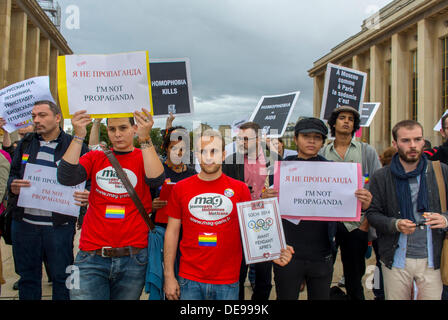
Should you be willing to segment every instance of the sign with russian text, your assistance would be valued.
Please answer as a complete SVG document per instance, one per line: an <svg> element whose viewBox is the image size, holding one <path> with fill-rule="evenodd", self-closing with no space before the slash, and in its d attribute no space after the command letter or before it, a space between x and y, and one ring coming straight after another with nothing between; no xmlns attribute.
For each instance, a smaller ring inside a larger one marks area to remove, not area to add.
<svg viewBox="0 0 448 320"><path fill-rule="evenodd" d="M28 163L25 166L24 179L30 181L30 187L21 188L18 200L18 206L28 208L44 209L50 211L71 216L78 217L80 208L79 206L75 205L75 201L73 195L75 191L83 191L85 187L85 182L72 187L59 184L57 180L57 168L49 167Z"/></svg>
<svg viewBox="0 0 448 320"><path fill-rule="evenodd" d="M150 69L152 93L153 111L154 117L168 116L170 112L177 116L180 115L188 115L193 113L193 104L192 85L190 73L190 66L188 57L180 59L150 59Z"/></svg>
<svg viewBox="0 0 448 320"><path fill-rule="evenodd" d="M245 258L247 264L269 261L280 258L281 249L286 249L286 245L277 198L264 199L246 202L237 203L238 216Z"/></svg>
<svg viewBox="0 0 448 320"><path fill-rule="evenodd" d="M328 121L333 110L338 107L343 106L350 106L359 111L363 102L365 89L367 78L367 74L364 72L328 63L325 75L325 83L321 108L321 113L320 118Z"/></svg>
<svg viewBox="0 0 448 320"><path fill-rule="evenodd" d="M300 91L280 95L266 96L262 96L257 106L248 120L258 124L261 128L264 134L268 137L280 137L284 134L288 122L298 99Z"/></svg>
<svg viewBox="0 0 448 320"><path fill-rule="evenodd" d="M143 51L105 55L70 55L58 57L58 91L61 108L64 118L71 118L76 111L85 110L95 118L132 117L134 111L146 108L152 113L152 105L148 51Z"/></svg>
<svg viewBox="0 0 448 320"><path fill-rule="evenodd" d="M279 193L279 203L281 215L284 218L307 220L340 221L360 221L361 208L361 204L355 196L355 191L363 187L362 180L361 164L357 163L335 162L307 161L278 161L275 163L276 169L274 176L274 187Z"/></svg>
<svg viewBox="0 0 448 320"><path fill-rule="evenodd" d="M0 99L1 117L6 120L5 130L10 133L20 128L29 126L32 122L32 118L31 113L35 102L45 100L55 102L51 94L49 87L49 76L39 76L16 83L0 90Z"/></svg>

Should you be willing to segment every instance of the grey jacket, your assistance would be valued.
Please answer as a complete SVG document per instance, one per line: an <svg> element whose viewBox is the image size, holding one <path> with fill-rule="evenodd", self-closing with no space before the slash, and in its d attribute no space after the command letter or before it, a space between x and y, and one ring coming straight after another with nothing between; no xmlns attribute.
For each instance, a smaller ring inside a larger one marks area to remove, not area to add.
<svg viewBox="0 0 448 320"><path fill-rule="evenodd" d="M400 234L395 225L397 220L401 218L399 204L396 193L395 180L391 173L390 166L385 166L374 173L370 180L370 191L373 197L372 202L366 213L366 217L371 225L376 228L379 253L380 259L388 268L392 268L395 251L398 246L398 242ZM428 193L428 212L432 212L441 213L441 209L439 193L435 176L431 161L428 161L428 165L426 170L426 174ZM432 229L434 268L439 269L440 267L441 253L445 231L444 229ZM445 184L448 185L448 166L441 163ZM448 218L447 211L443 215Z"/></svg>

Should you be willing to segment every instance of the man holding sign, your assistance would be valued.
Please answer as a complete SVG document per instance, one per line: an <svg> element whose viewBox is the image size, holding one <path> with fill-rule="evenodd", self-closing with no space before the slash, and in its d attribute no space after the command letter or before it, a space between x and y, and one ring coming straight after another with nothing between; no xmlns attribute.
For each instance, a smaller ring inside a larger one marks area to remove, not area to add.
<svg viewBox="0 0 448 320"><path fill-rule="evenodd" d="M25 208L18 206L13 212L12 233L13 254L16 271L20 276L19 285L19 298L28 300L41 299L42 254L46 254L53 283L53 300L63 299L68 300L69 294L66 285L66 268L73 263L73 240L75 229L76 217L36 208ZM35 128L35 132L25 148L24 139L20 141L14 154L8 185L11 193L18 196L22 188L28 188L37 182L24 179L25 168L27 163L55 168L64 154L73 138L60 129L61 113L58 107L52 101L37 101L32 110L32 116ZM86 153L88 150L86 145L81 145L80 153Z"/></svg>
<svg viewBox="0 0 448 320"><path fill-rule="evenodd" d="M200 162L201 170L199 174L178 182L173 189L167 206L168 224L165 235L164 256L165 269L164 273L165 279L164 289L167 298L171 300L181 299L186 300L238 300L239 287L238 282L242 257L242 248L236 203L251 200L249 189L244 183L231 178L222 173L222 163L225 158L225 145L219 132L208 130L201 135L196 144L196 155ZM182 238L180 243L181 256L180 260L179 281L175 279L174 266L181 225L182 227ZM292 249L283 249L279 259L273 261L284 266L290 261Z"/></svg>

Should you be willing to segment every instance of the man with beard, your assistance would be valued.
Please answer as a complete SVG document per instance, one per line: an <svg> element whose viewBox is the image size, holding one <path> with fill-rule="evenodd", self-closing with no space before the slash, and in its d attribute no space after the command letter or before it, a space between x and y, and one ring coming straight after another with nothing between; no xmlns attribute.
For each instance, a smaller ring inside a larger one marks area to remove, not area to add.
<svg viewBox="0 0 448 320"><path fill-rule="evenodd" d="M399 151L394 156L390 165L375 172L371 178L370 191L373 196L372 202L367 212L367 218L370 224L376 228L382 267L386 300L411 300L414 280L418 289L418 300L440 300L442 291L442 284L440 271L441 251L447 225L447 212L441 213L441 208L437 183L432 164L423 153L424 140L422 127L418 122L411 120L405 120L396 124L392 130L393 140L393 146ZM448 167L441 163L445 185L447 185Z"/></svg>
<svg viewBox="0 0 448 320"><path fill-rule="evenodd" d="M236 203L242 202L251 200L248 187L242 182L231 178L222 173L222 163L225 158L224 144L218 131L206 130L195 144L195 151L201 167L201 173L177 182L172 191L167 205L168 223L165 234L164 253L164 275L165 281L164 288L166 297L170 300L238 300L239 287L238 282L242 256L242 248ZM179 245L181 254L180 260L179 281L175 279L174 266L181 226L182 226L182 238ZM292 247L282 250L281 257L273 261L283 266L289 262L292 256Z"/></svg>
<svg viewBox="0 0 448 320"><path fill-rule="evenodd" d="M235 153L227 157L223 166L223 173L233 178L243 182L248 186L251 193L251 200L255 200L260 199L264 188L266 187L267 177L269 177L269 185L273 185L273 174L268 171L268 167L276 160L282 160L275 152L271 152L268 160L261 145L261 128L256 122L246 122L240 126L236 139L236 145L237 149ZM252 300L268 300L269 298L272 286L272 263L270 261L254 264L255 276L255 284L253 288ZM244 284L247 274L248 267L243 260L241 267L239 283L240 285L239 300L244 300Z"/></svg>

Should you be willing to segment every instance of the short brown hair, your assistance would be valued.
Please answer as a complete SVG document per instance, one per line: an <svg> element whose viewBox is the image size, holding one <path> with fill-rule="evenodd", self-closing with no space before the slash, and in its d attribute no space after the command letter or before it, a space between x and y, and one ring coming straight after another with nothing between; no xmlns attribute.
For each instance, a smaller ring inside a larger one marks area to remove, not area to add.
<svg viewBox="0 0 448 320"><path fill-rule="evenodd" d="M261 131L261 127L257 123L253 122L247 122L243 124L239 127L240 130L244 130L251 129L255 131L256 135L257 138L259 134L259 131Z"/></svg>
<svg viewBox="0 0 448 320"><path fill-rule="evenodd" d="M198 137L198 141L199 141L204 137L211 137L216 138L220 140L222 145L222 151L226 150L225 149L225 142L220 132L212 129L208 129L206 130L201 132L199 136ZM197 141L196 144L195 148L197 151Z"/></svg>
<svg viewBox="0 0 448 320"><path fill-rule="evenodd" d="M404 127L408 129L411 129L417 126L421 128L423 135L423 126L418 122L414 120L403 120L395 124L395 125L392 130L392 134L394 141L397 141L397 134L398 130Z"/></svg>
<svg viewBox="0 0 448 320"><path fill-rule="evenodd" d="M50 109L53 113L55 115L61 114L61 110L60 109L54 102L47 100L39 100L34 103L34 106L39 105L44 105L44 104L48 105Z"/></svg>

